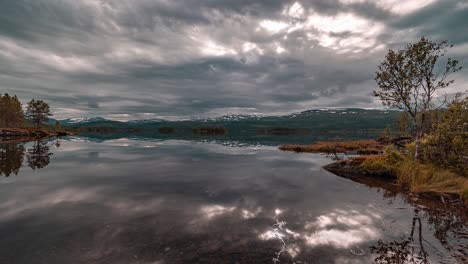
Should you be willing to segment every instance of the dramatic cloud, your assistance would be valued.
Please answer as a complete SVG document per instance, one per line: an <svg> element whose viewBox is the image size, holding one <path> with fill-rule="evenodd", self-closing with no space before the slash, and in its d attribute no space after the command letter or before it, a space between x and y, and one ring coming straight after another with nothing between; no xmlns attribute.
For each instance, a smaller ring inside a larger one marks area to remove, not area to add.
<svg viewBox="0 0 468 264"><path fill-rule="evenodd" d="M34 0L18 0L3 2L0 11L0 91L18 95L25 100L40 98L50 102L58 117L101 116L116 119L167 118L171 119L241 113L262 114L279 114L321 107L379 107L380 103L369 95L376 87L373 76L377 66L389 48L397 48L425 35L437 41L447 40L455 45L450 55L459 59L465 67L468 63L468 5L462 0L414 0L408 1L386 0L321 0L299 1L269 0L258 1L238 0ZM468 79L464 70L455 76L457 82L447 92L466 91Z"/></svg>

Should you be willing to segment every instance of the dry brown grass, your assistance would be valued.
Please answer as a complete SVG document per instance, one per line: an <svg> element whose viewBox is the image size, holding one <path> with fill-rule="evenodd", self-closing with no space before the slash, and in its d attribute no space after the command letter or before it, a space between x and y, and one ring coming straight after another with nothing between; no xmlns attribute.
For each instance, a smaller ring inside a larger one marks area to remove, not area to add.
<svg viewBox="0 0 468 264"><path fill-rule="evenodd" d="M323 142L317 142L313 144L309 145L283 145L279 147L280 150L287 151L301 152L320 153L340 153L356 151L356 152L364 154L376 154L382 151L385 146L375 140L358 140L354 141L347 141L341 142L337 141Z"/></svg>
<svg viewBox="0 0 468 264"><path fill-rule="evenodd" d="M355 163L369 175L378 176L394 176L398 185L405 187L412 192L419 193L458 194L468 203L468 178L459 175L449 170L428 164L422 164L414 160L410 156L404 155L394 150L387 150L384 155L368 155L355 158Z"/></svg>
<svg viewBox="0 0 468 264"><path fill-rule="evenodd" d="M421 164L412 160L406 160L399 168L398 175L398 179L397 183L401 185L406 186L413 192L424 192L447 193L455 193L461 195L466 200L468 197L468 179L446 169L438 168L432 165Z"/></svg>
<svg viewBox="0 0 468 264"><path fill-rule="evenodd" d="M356 152L363 155L349 159L346 163L349 167L347 170L352 170L365 175L378 178L388 178L395 179L397 184L406 188L412 192L421 193L458 194L468 203L468 178L462 176L449 170L428 164L422 164L413 160L411 154L404 154L390 147L392 140L388 144L373 140L356 140L358 141L336 142L319 142L309 145L286 145L280 146L281 150L286 151L320 153L339 153Z"/></svg>

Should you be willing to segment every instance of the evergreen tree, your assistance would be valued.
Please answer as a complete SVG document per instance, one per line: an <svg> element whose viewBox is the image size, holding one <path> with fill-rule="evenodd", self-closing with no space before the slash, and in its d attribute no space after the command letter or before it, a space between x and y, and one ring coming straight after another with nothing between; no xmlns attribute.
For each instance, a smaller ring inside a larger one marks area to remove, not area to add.
<svg viewBox="0 0 468 264"><path fill-rule="evenodd" d="M12 97L7 94L3 94L5 95L0 95L0 127L20 127L24 125L24 115L21 103L16 95Z"/></svg>
<svg viewBox="0 0 468 264"><path fill-rule="evenodd" d="M50 116L52 116L49 105L45 102L41 100L37 100L33 99L28 103L27 108L27 115L28 117L33 123L36 128L40 128L41 124L48 121Z"/></svg>

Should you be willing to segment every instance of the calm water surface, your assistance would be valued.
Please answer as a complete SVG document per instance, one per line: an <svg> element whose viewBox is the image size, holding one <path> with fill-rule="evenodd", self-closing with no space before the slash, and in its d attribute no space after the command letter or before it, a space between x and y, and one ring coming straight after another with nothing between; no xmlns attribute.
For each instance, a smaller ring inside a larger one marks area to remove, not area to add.
<svg viewBox="0 0 468 264"><path fill-rule="evenodd" d="M435 213L427 208L409 203L406 198L335 176L320 167L330 162L328 157L314 154L295 154L278 151L275 147L235 147L218 144L186 141L140 141L125 139L113 140L97 143L73 138L68 140L1 146L0 157L2 176L0 180L0 263L159 263L375 263L395 263L397 258L407 260L400 263L463 263L467 250L468 232L463 214Z"/></svg>

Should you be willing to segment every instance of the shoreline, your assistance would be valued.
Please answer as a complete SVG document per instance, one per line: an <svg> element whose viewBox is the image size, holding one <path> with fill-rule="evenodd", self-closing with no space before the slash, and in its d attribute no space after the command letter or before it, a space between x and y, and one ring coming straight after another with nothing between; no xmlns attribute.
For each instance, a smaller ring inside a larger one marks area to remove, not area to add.
<svg viewBox="0 0 468 264"><path fill-rule="evenodd" d="M326 165L321 168L337 176L365 186L371 189L377 189L379 192L382 191L382 195L386 197L399 197L412 206L428 213L445 216L451 219L458 219L463 223L467 223L468 219L468 204L459 194L451 193L429 192L414 192L396 183L395 179L378 177L374 177L369 175L361 174L351 169L346 170L342 168L338 161Z"/></svg>
<svg viewBox="0 0 468 264"><path fill-rule="evenodd" d="M441 192L414 192L396 182L397 178L386 175L377 175L370 173L357 165L351 164L352 160L341 160L323 166L322 168L331 173L340 177L352 180L352 181L372 187L382 188L388 191L414 196L421 197L432 200L438 200L444 203L457 203L461 202L464 206L468 208L468 204L464 202L461 196L457 193Z"/></svg>
<svg viewBox="0 0 468 264"><path fill-rule="evenodd" d="M404 145L408 143L408 138L400 138L396 139L363 140L343 142L338 141L326 142L318 142L308 145L285 145L279 146L279 150L297 153L317 153L333 157L337 160L321 167L331 173L337 176L348 179L358 183L373 187L378 187L388 191L412 196L423 197L438 200L444 203L460 204L468 210L468 200L464 194L452 191L447 191L443 189L438 189L416 191L411 189L413 187L400 182L398 171L393 168L389 170L385 169L382 170L369 168L362 166L364 162L368 159L372 160L374 158L385 157L384 151L393 146L404 148ZM348 159L341 159L338 155L344 155ZM352 155L351 159L346 155ZM464 178L460 176L457 178Z"/></svg>
<svg viewBox="0 0 468 264"><path fill-rule="evenodd" d="M62 130L54 130L35 128L0 128L0 143L16 143L34 141L40 140L48 138L57 137L76 135L76 133L68 131Z"/></svg>

